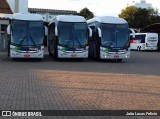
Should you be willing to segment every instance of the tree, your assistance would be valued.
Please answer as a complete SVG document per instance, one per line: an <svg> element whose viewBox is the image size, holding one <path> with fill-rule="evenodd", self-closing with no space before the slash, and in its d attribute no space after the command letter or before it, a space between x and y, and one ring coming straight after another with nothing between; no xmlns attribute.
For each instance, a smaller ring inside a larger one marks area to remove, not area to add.
<svg viewBox="0 0 160 119"><path fill-rule="evenodd" d="M135 23L135 15L137 11L137 8L133 6L129 6L129 7L124 8L126 9L122 9L121 14L120 12L119 17L123 18L128 21L130 27L134 27Z"/></svg>
<svg viewBox="0 0 160 119"><path fill-rule="evenodd" d="M93 18L94 16L94 15L88 8L84 8L80 11L79 15L82 16L88 20L89 19Z"/></svg>
<svg viewBox="0 0 160 119"><path fill-rule="evenodd" d="M130 27L135 28L143 28L151 24L156 23L160 21L160 16L158 14L158 10L154 10L153 8L147 9L138 8L134 6L131 6L127 7L121 11L121 14L120 12L119 17L126 19L128 22Z"/></svg>

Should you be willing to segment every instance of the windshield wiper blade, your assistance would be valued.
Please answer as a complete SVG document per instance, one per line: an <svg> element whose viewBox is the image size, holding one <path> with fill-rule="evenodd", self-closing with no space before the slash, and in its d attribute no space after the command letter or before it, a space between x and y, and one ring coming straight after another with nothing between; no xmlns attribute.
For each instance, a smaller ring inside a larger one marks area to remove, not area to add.
<svg viewBox="0 0 160 119"><path fill-rule="evenodd" d="M80 42L76 36L75 38L78 42L81 48L82 48L82 46Z"/></svg>
<svg viewBox="0 0 160 119"><path fill-rule="evenodd" d="M22 38L23 40L20 42L19 46L21 46L21 45L24 41L26 39L27 35Z"/></svg>
<svg viewBox="0 0 160 119"><path fill-rule="evenodd" d="M71 40L69 40L66 45L68 47L69 44Z"/></svg>
<svg viewBox="0 0 160 119"><path fill-rule="evenodd" d="M35 46L37 46L34 41L32 37L30 36L31 39Z"/></svg>

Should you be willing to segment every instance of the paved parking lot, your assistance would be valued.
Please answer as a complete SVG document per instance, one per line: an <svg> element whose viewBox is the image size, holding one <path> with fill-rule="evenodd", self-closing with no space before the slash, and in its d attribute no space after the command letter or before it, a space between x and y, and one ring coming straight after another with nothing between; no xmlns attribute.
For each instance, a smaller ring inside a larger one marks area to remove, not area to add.
<svg viewBox="0 0 160 119"><path fill-rule="evenodd" d="M68 60L64 60L56 61L54 58L50 57L46 54L42 62L35 61L29 60L21 60L13 61L7 57L6 53L0 53L0 110L160 110L160 52L140 52L132 51L132 55L131 59L125 60L121 63L106 61L98 62L94 60L88 59L81 61L74 60L70 61ZM134 117L53 117L59 119L67 118L96 119L107 118L120 119L122 118L129 119L136 118ZM150 119L151 117L144 117L144 119ZM47 118L54 118L52 117L44 117ZM141 119L142 117L135 117ZM159 117L152 117L154 119Z"/></svg>

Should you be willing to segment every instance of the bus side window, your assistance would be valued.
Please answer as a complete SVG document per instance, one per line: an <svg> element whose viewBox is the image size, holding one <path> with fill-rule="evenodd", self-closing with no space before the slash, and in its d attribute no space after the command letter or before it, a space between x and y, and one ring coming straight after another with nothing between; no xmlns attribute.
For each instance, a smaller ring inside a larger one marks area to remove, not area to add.
<svg viewBox="0 0 160 119"><path fill-rule="evenodd" d="M136 35L135 38L136 40L140 40L141 43L145 43L145 35Z"/></svg>
<svg viewBox="0 0 160 119"><path fill-rule="evenodd" d="M145 36L147 35L142 35L141 38L141 42L144 43L145 43Z"/></svg>
<svg viewBox="0 0 160 119"><path fill-rule="evenodd" d="M94 40L95 34L95 30L94 32L95 27L94 26L90 26L90 27L92 30L92 36L91 40Z"/></svg>
<svg viewBox="0 0 160 119"><path fill-rule="evenodd" d="M95 38L94 36L95 42L96 44L101 45L101 38L99 36L98 31L98 27L96 27L95 31L94 29L95 33Z"/></svg>
<svg viewBox="0 0 160 119"><path fill-rule="evenodd" d="M55 35L53 34L55 34L54 31L55 31L53 25L53 23L49 25L48 36L48 42L51 44L53 44Z"/></svg>
<svg viewBox="0 0 160 119"><path fill-rule="evenodd" d="M53 38L54 36L55 38L55 23L52 23L51 25L51 29L52 33L51 33Z"/></svg>

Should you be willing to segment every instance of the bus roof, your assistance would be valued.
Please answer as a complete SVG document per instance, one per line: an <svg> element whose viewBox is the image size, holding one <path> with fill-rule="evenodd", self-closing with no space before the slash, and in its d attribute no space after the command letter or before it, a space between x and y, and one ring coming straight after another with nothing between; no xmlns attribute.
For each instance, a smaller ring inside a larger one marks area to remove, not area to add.
<svg viewBox="0 0 160 119"><path fill-rule="evenodd" d="M87 21L87 23L91 23L96 21L101 23L105 23L118 24L124 24L128 23L125 19L117 17L107 16L103 16L99 17L95 17Z"/></svg>
<svg viewBox="0 0 160 119"><path fill-rule="evenodd" d="M158 33L148 32L144 33L135 33L135 35L139 35L150 34L154 34L158 35ZM129 34L132 35L134 34Z"/></svg>
<svg viewBox="0 0 160 119"><path fill-rule="evenodd" d="M85 18L81 16L71 15L60 15L56 16L56 18L57 21L70 22L86 22L86 19Z"/></svg>
<svg viewBox="0 0 160 119"><path fill-rule="evenodd" d="M41 15L37 14L30 14L29 12L29 14L15 13L14 15L13 13L13 18L11 19L19 20L23 20L36 21L42 21L43 19Z"/></svg>

